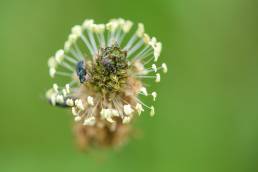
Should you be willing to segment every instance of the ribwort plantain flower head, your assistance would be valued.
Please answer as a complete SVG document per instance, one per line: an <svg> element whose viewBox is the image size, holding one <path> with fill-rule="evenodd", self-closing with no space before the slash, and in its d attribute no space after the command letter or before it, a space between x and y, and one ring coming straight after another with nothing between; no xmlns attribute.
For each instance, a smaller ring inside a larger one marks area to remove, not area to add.
<svg viewBox="0 0 258 172"><path fill-rule="evenodd" d="M157 93L146 89L145 80L151 79L155 82L160 82L161 78L160 71L164 73L168 71L166 64L158 65L157 64L162 48L162 44L154 37L150 37L144 30L144 25L140 22L133 30L133 22L119 18L110 20L107 24L95 24L93 20L85 20L82 25L77 25L72 28L67 40L64 45L63 49L58 50L48 61L49 71L49 76L56 80L51 89L47 91L46 96L50 103L54 106L70 108L74 118L76 125L75 129L81 146L90 146L91 144L106 145L113 145L122 143L128 130L129 125L135 117L145 111L149 111L150 115L154 117L155 111L154 106L145 104L140 98L143 96L149 96L154 102L157 97Z"/></svg>

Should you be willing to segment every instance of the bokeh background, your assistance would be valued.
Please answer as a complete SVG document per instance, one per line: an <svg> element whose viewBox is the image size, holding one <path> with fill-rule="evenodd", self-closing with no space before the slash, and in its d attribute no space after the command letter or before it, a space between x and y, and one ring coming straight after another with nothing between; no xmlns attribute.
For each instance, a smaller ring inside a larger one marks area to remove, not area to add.
<svg viewBox="0 0 258 172"><path fill-rule="evenodd" d="M0 172L60 171L65 172L77 171L106 172L129 171L152 172L161 171L190 172L258 172L258 39L258 4L256 0L133 0L128 1L116 0L18 0L0 0L0 7L0 155ZM86 18L92 18L99 22L105 22L114 17L121 17L138 22L144 22L147 32L159 38L163 43L163 50L160 61L166 61L169 67L169 73L162 76L162 81L156 88L159 94L159 99L156 103L157 109L157 114L155 118L150 118L148 113L143 114L134 126L142 130L142 136L132 140L122 150L96 150L86 154L79 152L75 146L71 129L72 123L71 115L62 109L52 108L44 99L44 92L51 86L52 82L48 75L47 60L57 49L61 48L72 26L81 23Z"/></svg>

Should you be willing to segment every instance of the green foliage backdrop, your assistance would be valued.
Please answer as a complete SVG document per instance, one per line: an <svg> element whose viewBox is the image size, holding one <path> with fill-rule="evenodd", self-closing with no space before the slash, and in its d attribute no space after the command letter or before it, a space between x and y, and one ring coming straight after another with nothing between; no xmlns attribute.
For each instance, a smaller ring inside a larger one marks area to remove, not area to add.
<svg viewBox="0 0 258 172"><path fill-rule="evenodd" d="M257 162L258 158L258 53L257 48L258 44L257 1L253 0L219 0L215 1L199 0L133 0L127 1L113 0L0 0L0 7L0 146L0 172L60 171L64 172L79 171L114 172L118 171L129 172L133 171L146 172L166 171L173 172L258 172ZM121 17L145 24L147 32L159 38L163 43L164 48L160 60L167 62L170 72L162 77L162 82L156 88L159 95L157 103L157 115L151 119L146 112L140 117L136 124L136 128L140 128L142 133L140 138L133 140L122 150L108 151L95 151L88 154L80 153L74 146L73 136L71 131L72 121L71 115L63 110L50 107L44 99L44 92L53 83L48 75L47 60L57 49L61 48L72 26L81 22L86 18L92 18L99 22L106 22L109 18Z"/></svg>

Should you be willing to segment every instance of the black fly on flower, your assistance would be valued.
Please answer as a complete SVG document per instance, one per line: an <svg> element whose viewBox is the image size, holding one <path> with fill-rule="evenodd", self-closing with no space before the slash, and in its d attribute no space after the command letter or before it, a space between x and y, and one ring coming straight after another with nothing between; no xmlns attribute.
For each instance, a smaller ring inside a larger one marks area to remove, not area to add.
<svg viewBox="0 0 258 172"><path fill-rule="evenodd" d="M151 96L155 102L157 95L155 91L149 93L144 83L144 79L152 79L156 82L160 82L160 70L166 73L168 69L165 62L159 67L155 64L158 60L162 49L162 45L155 37L151 37L145 33L143 24L139 23L135 31L131 31L133 24L131 21L119 18L110 20L107 24L95 24L93 20L85 20L82 25L77 25L73 27L67 41L65 43L64 48L57 51L54 56L49 59L48 63L50 75L53 79L62 78L68 83L63 86L55 83L52 88L47 91L46 95L50 103L54 106L66 107L70 108L75 120L75 133L79 142L80 146L84 148L93 145L109 145L113 146L123 143L127 138L132 120L136 117L136 114L140 115L144 110L148 110L153 117L155 113L154 106L145 104L140 98L141 95L146 96Z"/></svg>

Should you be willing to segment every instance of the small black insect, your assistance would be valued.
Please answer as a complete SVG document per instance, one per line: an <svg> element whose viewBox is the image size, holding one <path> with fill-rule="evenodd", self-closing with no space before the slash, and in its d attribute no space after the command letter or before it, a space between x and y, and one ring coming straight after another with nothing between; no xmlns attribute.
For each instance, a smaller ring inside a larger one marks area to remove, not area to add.
<svg viewBox="0 0 258 172"><path fill-rule="evenodd" d="M85 67L85 62L82 60L83 61L79 61L76 66L76 71L78 78L79 76L80 83L84 83L87 79L86 77L87 73L86 66Z"/></svg>

